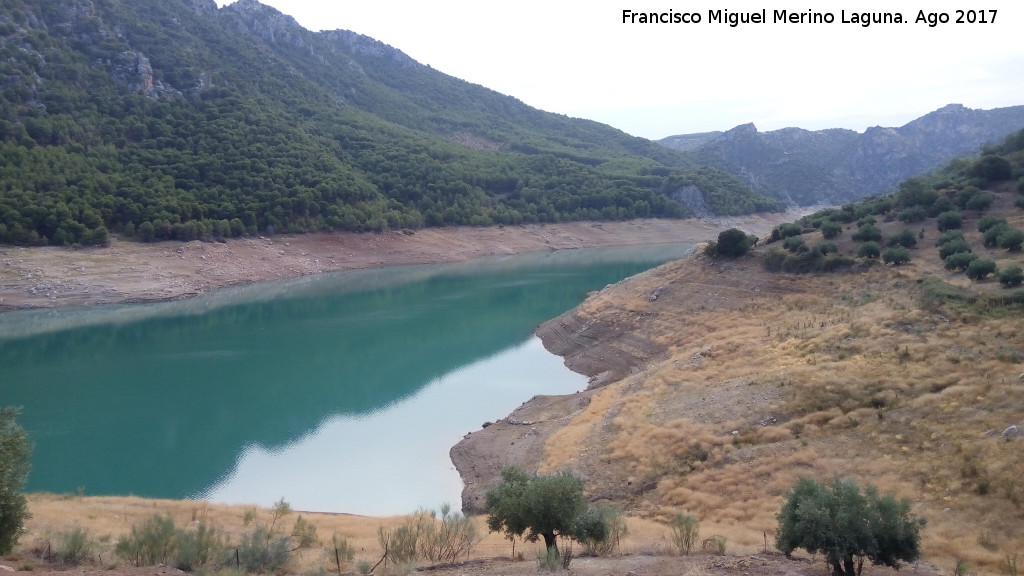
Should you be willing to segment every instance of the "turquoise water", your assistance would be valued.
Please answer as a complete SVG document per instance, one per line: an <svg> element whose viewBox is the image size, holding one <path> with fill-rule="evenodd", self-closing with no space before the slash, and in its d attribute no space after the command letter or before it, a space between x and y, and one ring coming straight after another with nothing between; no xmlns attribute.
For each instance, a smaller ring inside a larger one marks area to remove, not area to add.
<svg viewBox="0 0 1024 576"><path fill-rule="evenodd" d="M573 307L592 291L681 255L688 246L661 246L565 251L486 259L465 263L345 272L224 290L182 302L6 313L0 316L0 404L24 407L19 420L35 444L28 490L175 498L206 497L216 501L268 505L283 497L296 509L374 514L404 513L446 502L458 503L461 483L446 453L464 434L504 415L535 394L561 394L583 389L586 379L565 369L560 359L546 352L532 333L538 324Z"/></svg>

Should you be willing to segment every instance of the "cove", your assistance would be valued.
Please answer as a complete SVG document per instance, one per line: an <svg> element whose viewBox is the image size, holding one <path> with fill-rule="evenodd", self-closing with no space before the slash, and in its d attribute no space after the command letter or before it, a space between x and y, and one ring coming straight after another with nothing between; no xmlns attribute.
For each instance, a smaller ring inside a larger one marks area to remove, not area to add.
<svg viewBox="0 0 1024 576"><path fill-rule="evenodd" d="M464 434L504 415L535 394L564 394L582 389L587 383L544 350L532 333L538 324L579 304L587 293L682 255L689 245L570 250L491 258L462 263L342 272L217 291L181 302L13 312L0 314L0 404L23 407L19 421L35 444L28 490L169 498L208 498L214 501L268 505L283 497L296 509L381 515L406 513L445 502L458 503L461 483L446 453Z"/></svg>

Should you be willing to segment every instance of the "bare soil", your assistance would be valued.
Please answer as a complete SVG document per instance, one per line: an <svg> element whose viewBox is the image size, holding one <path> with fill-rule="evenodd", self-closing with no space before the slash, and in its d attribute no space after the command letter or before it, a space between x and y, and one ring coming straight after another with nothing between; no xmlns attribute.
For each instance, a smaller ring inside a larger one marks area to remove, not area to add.
<svg viewBox="0 0 1024 576"><path fill-rule="evenodd" d="M714 239L719 231L734 225L762 235L778 222L793 219L792 213L714 220L640 220L627 222L573 223L477 228L465 227L421 230L410 233L393 231L378 234L332 233L234 239L223 242L167 242L148 244L115 239L107 247L76 249L51 247L35 248L0 246L0 310L172 300L186 298L224 287L336 271L399 265L463 261L488 256L585 247L697 242Z"/></svg>

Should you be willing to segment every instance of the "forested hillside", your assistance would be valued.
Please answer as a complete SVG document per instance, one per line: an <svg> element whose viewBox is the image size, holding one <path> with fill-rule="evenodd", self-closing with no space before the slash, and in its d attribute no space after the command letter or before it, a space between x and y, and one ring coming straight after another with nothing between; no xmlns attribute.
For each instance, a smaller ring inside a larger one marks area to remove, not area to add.
<svg viewBox="0 0 1024 576"><path fill-rule="evenodd" d="M535 110L508 96L453 78L409 58L399 50L349 31L311 32L272 8L247 0L218 9L213 0L7 0L0 21L0 243L29 244L103 244L112 232L142 240L216 238L247 234L333 230L369 231L460 224L478 225L647 217L679 217L693 213L676 199L688 198L723 215L781 208L781 203L756 193L729 173L699 167L678 153L604 125Z"/></svg>

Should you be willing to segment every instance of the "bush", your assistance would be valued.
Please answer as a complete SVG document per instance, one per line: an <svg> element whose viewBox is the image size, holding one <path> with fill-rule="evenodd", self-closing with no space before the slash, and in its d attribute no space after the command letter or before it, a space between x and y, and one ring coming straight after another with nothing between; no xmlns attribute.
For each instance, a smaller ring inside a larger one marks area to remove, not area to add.
<svg viewBox="0 0 1024 576"><path fill-rule="evenodd" d="M278 573L283 571L290 559L290 545L288 537L274 531L269 526L257 525L254 529L244 534L236 551L239 564L241 569L248 573Z"/></svg>
<svg viewBox="0 0 1024 576"><path fill-rule="evenodd" d="M876 242L882 240L882 234L879 228L878 228L872 224L866 224L859 227L857 231L852 236L853 240L863 242L872 241Z"/></svg>
<svg viewBox="0 0 1024 576"><path fill-rule="evenodd" d="M58 563L64 565L77 565L86 562L90 557L95 546L95 541L87 530L77 525L58 534L58 542L55 554Z"/></svg>
<svg viewBox="0 0 1024 576"><path fill-rule="evenodd" d="M1020 251L1024 242L1024 232L1021 232L1018 228L1002 228L1002 232L997 237L999 247L1014 252Z"/></svg>
<svg viewBox="0 0 1024 576"><path fill-rule="evenodd" d="M961 253L950 254L944 261L944 268L951 271L962 271L966 270L970 263L978 258L977 255L970 252L959 252Z"/></svg>
<svg viewBox="0 0 1024 576"><path fill-rule="evenodd" d="M129 536L122 538L115 547L116 554L134 566L151 566L159 564L170 564L174 559L177 552L178 541L173 519L169 516L155 514L140 526L136 525L132 526Z"/></svg>
<svg viewBox="0 0 1024 576"><path fill-rule="evenodd" d="M584 548L583 555L592 556L603 556L611 554L618 548L621 538L627 534L628 530L619 508L614 506L603 506L589 508L578 520L577 525L574 529L574 537Z"/></svg>
<svg viewBox="0 0 1024 576"><path fill-rule="evenodd" d="M876 242L872 241L862 243L858 250L858 256L864 258L877 258L880 254L880 247Z"/></svg>
<svg viewBox="0 0 1024 576"><path fill-rule="evenodd" d="M978 220L977 230L980 232L985 232L991 228L999 226L1007 226L1007 222L1005 218L992 215L985 215Z"/></svg>
<svg viewBox="0 0 1024 576"><path fill-rule="evenodd" d="M895 247L887 248L882 254L883 262L887 264L891 263L895 265L901 265L910 262L911 258L909 251L905 248L901 246L897 246Z"/></svg>
<svg viewBox="0 0 1024 576"><path fill-rule="evenodd" d="M894 246L902 246L909 249L916 247L917 242L917 238L914 232L909 229L903 229L895 234L886 241L886 245L891 247Z"/></svg>
<svg viewBox="0 0 1024 576"><path fill-rule="evenodd" d="M787 250L795 253L800 252L804 252L808 250L804 238L801 236L793 236L791 237L787 237L783 242L783 247Z"/></svg>
<svg viewBox="0 0 1024 576"><path fill-rule="evenodd" d="M817 244L814 249L822 255L826 255L832 253L838 253L838 247L836 243L829 241L824 241Z"/></svg>
<svg viewBox="0 0 1024 576"><path fill-rule="evenodd" d="M227 537L214 527L199 523L193 531L178 530L177 535L177 551L173 565L178 569L187 572L193 572L200 568L216 564L221 558L227 544Z"/></svg>
<svg viewBox="0 0 1024 576"><path fill-rule="evenodd" d="M999 237L1004 231L1008 229L1008 225L996 225L988 228L982 235L982 242L985 247L990 248L996 247L999 243Z"/></svg>
<svg viewBox="0 0 1024 576"><path fill-rule="evenodd" d="M30 459L32 448L25 431L15 421L21 410L11 407L0 408L0 555L11 553L23 531L23 523L30 517L22 490L27 480L30 468Z"/></svg>
<svg viewBox="0 0 1024 576"><path fill-rule="evenodd" d="M991 194L984 192L979 192L971 197L967 202L965 206L967 210L980 211L987 210L991 205L994 199Z"/></svg>
<svg viewBox="0 0 1024 576"><path fill-rule="evenodd" d="M756 237L751 237L739 229L734 228L730 228L719 233L716 249L717 255L732 257L738 257L746 254L756 241Z"/></svg>
<svg viewBox="0 0 1024 576"><path fill-rule="evenodd" d="M976 281L981 280L992 274L997 273L997 267L994 261L987 259L979 259L981 258L971 261L966 270L967 277Z"/></svg>
<svg viewBox="0 0 1024 576"><path fill-rule="evenodd" d="M797 236L802 234L803 230L800 225L793 223L788 223L775 227L773 230L769 241L773 242L793 236Z"/></svg>
<svg viewBox="0 0 1024 576"><path fill-rule="evenodd" d="M833 239L840 235L843 227L841 223L831 220L827 220L822 222L820 229L824 238L827 239Z"/></svg>
<svg viewBox="0 0 1024 576"><path fill-rule="evenodd" d="M708 553L718 555L725 555L727 542L725 537L718 535L714 535L703 540L701 548Z"/></svg>
<svg viewBox="0 0 1024 576"><path fill-rule="evenodd" d="M699 531L699 521L695 516L677 511L671 523L671 539L678 552L682 554L690 554L698 537Z"/></svg>
<svg viewBox="0 0 1024 576"><path fill-rule="evenodd" d="M939 252L940 258L944 260L948 257L953 254L972 251L966 240L962 239L958 240L954 240L941 245Z"/></svg>
<svg viewBox="0 0 1024 576"><path fill-rule="evenodd" d="M898 215L899 220L905 223L919 222L925 220L927 216L927 213L924 207L916 205L901 210Z"/></svg>
<svg viewBox="0 0 1024 576"><path fill-rule="evenodd" d="M961 231L959 230L952 230L941 233L936 241L935 246L940 247L955 240L966 241Z"/></svg>
<svg viewBox="0 0 1024 576"><path fill-rule="evenodd" d="M985 155L975 162L968 170L968 174L989 181L1006 180L1012 178L1012 168L1009 162L1001 156L995 155Z"/></svg>
<svg viewBox="0 0 1024 576"><path fill-rule="evenodd" d="M961 228L962 224L962 217L959 211L949 211L939 214L936 220L938 230L942 232Z"/></svg>
<svg viewBox="0 0 1024 576"><path fill-rule="evenodd" d="M788 556L797 548L802 548L813 554L822 553L835 576L858 576L853 556L863 556L878 564L898 568L901 560L912 562L920 558L920 531L926 521L915 517L910 513L911 502L907 499L897 500L891 495L879 496L875 487L868 485L863 495L854 482L847 480L835 480L829 485L821 484L805 476L790 490L778 515L779 528L776 537L776 547Z"/></svg>
<svg viewBox="0 0 1024 576"><path fill-rule="evenodd" d="M454 562L461 556L468 555L480 540L476 527L472 520L459 512L452 509L451 505L445 503L440 508L438 513L432 510L418 514L419 533L419 542L418 546L421 557L434 562Z"/></svg>
<svg viewBox="0 0 1024 576"><path fill-rule="evenodd" d="M998 281L1006 287L1013 287L1020 286L1024 280L1024 272L1020 266L1011 266L1001 271L998 276Z"/></svg>

